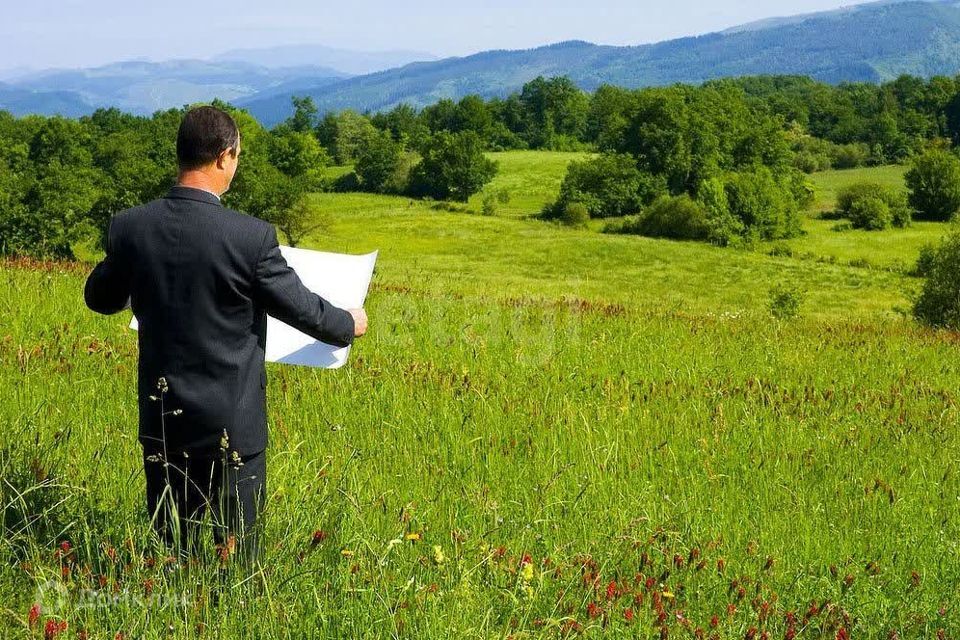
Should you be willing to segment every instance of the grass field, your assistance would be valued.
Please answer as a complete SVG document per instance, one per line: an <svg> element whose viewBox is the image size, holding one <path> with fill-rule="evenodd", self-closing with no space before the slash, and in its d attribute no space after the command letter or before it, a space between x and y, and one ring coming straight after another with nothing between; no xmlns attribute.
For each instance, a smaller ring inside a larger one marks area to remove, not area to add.
<svg viewBox="0 0 960 640"><path fill-rule="evenodd" d="M945 224L873 233L835 232L811 213L805 236L788 242L793 254L768 255L771 245L741 251L568 229L526 218L554 193L570 154L503 153L498 186L517 191L498 217L433 209L430 204L385 196L317 194L313 203L334 217L333 227L307 244L336 251L382 250L369 306L372 333L358 344L347 367L335 372L270 365L269 501L263 570L246 578L211 554L194 567L165 563L142 514L135 399L136 343L125 314L103 319L84 310L80 292L87 265L6 263L0 271L0 407L4 561L0 563L0 637L41 637L48 620L69 624L62 637L131 638L427 638L550 637L888 638L958 637L960 619L960 507L957 337L921 329L901 313L918 283L896 266L911 264L920 243L944 234ZM769 288L784 282L806 290L799 320L775 322L766 309ZM816 175L822 193L865 175L897 179L893 168ZM29 612L35 601L43 605L32 630Z"/></svg>

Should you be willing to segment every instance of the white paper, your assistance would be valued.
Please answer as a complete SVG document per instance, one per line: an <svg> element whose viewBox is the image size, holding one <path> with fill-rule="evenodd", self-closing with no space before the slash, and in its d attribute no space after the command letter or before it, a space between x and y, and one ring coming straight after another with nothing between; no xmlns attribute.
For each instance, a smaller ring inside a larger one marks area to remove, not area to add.
<svg viewBox="0 0 960 640"><path fill-rule="evenodd" d="M372 277L378 252L362 255L353 255L322 252L289 247L281 245L280 250L287 262L296 272L306 287L339 308L359 308L363 306ZM265 361L324 368L338 368L346 362L350 350L350 346L342 348L320 342L272 317L268 317ZM137 320L134 316L129 327L138 329Z"/></svg>

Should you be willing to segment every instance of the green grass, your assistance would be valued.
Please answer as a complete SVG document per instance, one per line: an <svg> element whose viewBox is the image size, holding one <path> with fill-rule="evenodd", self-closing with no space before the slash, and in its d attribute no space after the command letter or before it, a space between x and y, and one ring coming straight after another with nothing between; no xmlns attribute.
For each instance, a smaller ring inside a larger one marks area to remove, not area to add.
<svg viewBox="0 0 960 640"><path fill-rule="evenodd" d="M372 332L356 346L348 366L336 372L270 365L269 503L263 570L248 580L227 565L220 580L213 550L196 567L165 566L143 514L136 431L136 335L126 329L127 314L104 318L85 311L80 294L87 266L6 264L0 272L0 401L3 526L0 574L0 637L43 637L25 626L39 583L64 585L43 613L98 638L219 638L388 637L419 638L660 637L655 618L662 611L671 637L693 637L697 626L722 638L743 638L752 626L783 639L789 612L796 612L799 638L834 638L842 625L856 638L925 638L960 628L960 496L956 335L922 330L899 313L917 282L896 270L849 265L874 236L818 230L812 218L793 258L675 242L576 231L524 218L553 194L538 181L559 180L565 160L549 154L505 154L519 171L545 171L537 180L503 175L497 180L529 189L497 217L446 211L400 197L318 193L313 203L333 216L335 225L308 245L338 251L382 250L368 306ZM769 289L779 282L806 290L798 321L776 322L766 309ZM913 245L881 242L887 263L912 261ZM76 550L66 562L55 557L55 546L66 539ZM91 595L131 594L95 607ZM851 237L845 246L830 247L828 233ZM844 176L815 176L836 188ZM915 228L876 235L900 239ZM310 544L318 529L328 534L320 544ZM147 580L155 600L144 600Z"/></svg>

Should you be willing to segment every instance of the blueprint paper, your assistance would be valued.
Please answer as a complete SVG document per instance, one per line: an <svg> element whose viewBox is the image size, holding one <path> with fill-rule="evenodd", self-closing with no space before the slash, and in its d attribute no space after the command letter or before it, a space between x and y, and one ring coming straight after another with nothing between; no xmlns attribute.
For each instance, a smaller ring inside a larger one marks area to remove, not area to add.
<svg viewBox="0 0 960 640"><path fill-rule="evenodd" d="M363 307L373 272L378 252L362 255L353 255L323 252L288 247L281 245L280 250L286 261L296 272L306 287L336 306L345 309ZM338 347L320 342L268 315L265 361L324 368L338 368L346 362L351 347ZM138 329L137 320L134 316L129 326L134 330Z"/></svg>

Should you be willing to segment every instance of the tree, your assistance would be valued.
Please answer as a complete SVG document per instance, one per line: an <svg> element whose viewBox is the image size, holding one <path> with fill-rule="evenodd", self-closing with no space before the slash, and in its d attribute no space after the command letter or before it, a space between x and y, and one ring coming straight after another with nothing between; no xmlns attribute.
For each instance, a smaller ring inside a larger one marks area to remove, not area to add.
<svg viewBox="0 0 960 640"><path fill-rule="evenodd" d="M294 109L294 114L285 122L294 132L302 133L310 132L315 128L318 110L311 96L300 97L294 96L291 99Z"/></svg>
<svg viewBox="0 0 960 640"><path fill-rule="evenodd" d="M571 141L581 141L585 134L589 100L585 93L568 78L564 76L546 79L541 76L525 84L521 91L519 98L524 110L527 142L534 148L561 149L570 146Z"/></svg>
<svg viewBox="0 0 960 640"><path fill-rule="evenodd" d="M276 127L270 134L268 154L270 162L284 173L293 178L299 178L328 166L331 161L330 156L310 131L304 132L299 131L286 124Z"/></svg>
<svg viewBox="0 0 960 640"><path fill-rule="evenodd" d="M377 129L368 118L352 110L346 110L339 113L328 113L317 127L316 132L317 138L328 151L338 165L346 165L354 162L361 147L370 139L378 133Z"/></svg>
<svg viewBox="0 0 960 640"><path fill-rule="evenodd" d="M414 195L465 202L475 193L479 192L496 175L498 164L484 156L482 142L475 132L469 131L452 134L440 131L425 145L421 162L413 168L410 179L410 192Z"/></svg>
<svg viewBox="0 0 960 640"><path fill-rule="evenodd" d="M942 150L932 150L916 158L905 177L909 193L909 205L918 212L916 217L921 219L945 221L953 218L960 208L960 160L952 153Z"/></svg>
<svg viewBox="0 0 960 640"><path fill-rule="evenodd" d="M276 211L275 216L271 221L283 234L291 247L299 246L305 237L314 232L327 229L330 223L329 217L318 212L311 204L308 197L304 194L288 208Z"/></svg>
<svg viewBox="0 0 960 640"><path fill-rule="evenodd" d="M637 169L635 160L627 154L603 154L592 159L570 163L560 189L555 212L560 215L568 204L576 202L583 204L593 218L620 216L637 213L644 206L666 191L666 184Z"/></svg>
<svg viewBox="0 0 960 640"><path fill-rule="evenodd" d="M402 148L388 133L382 132L370 139L359 153L355 165L355 170L362 190L375 193L384 193L401 190L406 184L399 184L397 175L402 163Z"/></svg>

